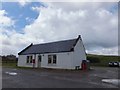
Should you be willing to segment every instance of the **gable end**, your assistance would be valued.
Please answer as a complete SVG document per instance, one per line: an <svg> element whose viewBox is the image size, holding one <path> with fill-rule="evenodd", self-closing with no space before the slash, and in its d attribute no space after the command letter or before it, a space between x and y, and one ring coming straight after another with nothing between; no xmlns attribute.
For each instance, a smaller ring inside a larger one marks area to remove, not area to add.
<svg viewBox="0 0 120 90"><path fill-rule="evenodd" d="M81 35L78 35L78 37L70 50L70 51L74 51L74 48L79 40L80 38L81 40Z"/></svg>
<svg viewBox="0 0 120 90"><path fill-rule="evenodd" d="M26 50L34 44L32 43L20 52L17 54L19 55Z"/></svg>

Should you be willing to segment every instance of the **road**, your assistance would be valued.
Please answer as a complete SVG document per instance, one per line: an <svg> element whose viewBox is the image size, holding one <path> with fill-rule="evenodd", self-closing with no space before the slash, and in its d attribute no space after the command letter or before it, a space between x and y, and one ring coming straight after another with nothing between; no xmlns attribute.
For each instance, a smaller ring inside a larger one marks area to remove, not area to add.
<svg viewBox="0 0 120 90"><path fill-rule="evenodd" d="M90 69L92 70L87 71L83 71L81 70L77 71L63 70L57 70L39 69L29 69L11 68L3 68L2 71L2 88L118 88L118 85L113 84L109 83L102 82L103 79L117 79L118 77L118 68L104 67L94 67Z"/></svg>

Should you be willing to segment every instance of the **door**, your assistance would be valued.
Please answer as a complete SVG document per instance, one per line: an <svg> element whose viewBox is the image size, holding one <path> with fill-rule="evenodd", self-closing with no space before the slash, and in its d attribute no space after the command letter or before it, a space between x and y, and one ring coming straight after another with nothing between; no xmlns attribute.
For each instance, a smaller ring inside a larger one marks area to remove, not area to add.
<svg viewBox="0 0 120 90"><path fill-rule="evenodd" d="M42 56L40 55L38 55L38 67L41 67Z"/></svg>

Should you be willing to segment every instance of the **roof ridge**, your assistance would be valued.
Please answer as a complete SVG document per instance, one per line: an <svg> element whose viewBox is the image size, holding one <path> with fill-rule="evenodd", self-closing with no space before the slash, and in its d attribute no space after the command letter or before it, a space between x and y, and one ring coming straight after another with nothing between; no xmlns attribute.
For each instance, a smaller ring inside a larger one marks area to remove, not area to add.
<svg viewBox="0 0 120 90"><path fill-rule="evenodd" d="M42 43L40 44L33 44L33 46L40 45L49 44L53 43L62 42L74 40L78 39L76 37L75 39L63 40L51 42Z"/></svg>

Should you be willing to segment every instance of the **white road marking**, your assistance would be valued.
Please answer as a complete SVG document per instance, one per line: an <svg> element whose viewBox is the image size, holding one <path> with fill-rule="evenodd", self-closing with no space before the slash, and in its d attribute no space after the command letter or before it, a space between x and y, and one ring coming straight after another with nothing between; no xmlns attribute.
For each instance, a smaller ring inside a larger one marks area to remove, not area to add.
<svg viewBox="0 0 120 90"><path fill-rule="evenodd" d="M109 83L116 85L119 85L120 81L120 79L102 79L102 82Z"/></svg>
<svg viewBox="0 0 120 90"><path fill-rule="evenodd" d="M5 72L6 74L13 75L17 75L17 73L15 72Z"/></svg>

